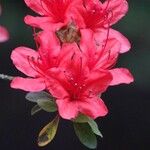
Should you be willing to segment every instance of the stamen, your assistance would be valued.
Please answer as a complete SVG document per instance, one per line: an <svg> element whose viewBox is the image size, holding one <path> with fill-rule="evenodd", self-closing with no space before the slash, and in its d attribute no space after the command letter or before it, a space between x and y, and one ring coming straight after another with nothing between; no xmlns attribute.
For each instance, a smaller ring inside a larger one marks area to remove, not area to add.
<svg viewBox="0 0 150 150"><path fill-rule="evenodd" d="M81 38L81 35L79 31L73 23L72 23L69 25L61 28L60 30L56 31L56 34L59 39L61 43L73 43L74 42L79 43Z"/></svg>
<svg viewBox="0 0 150 150"><path fill-rule="evenodd" d="M37 50L39 47L38 42L36 40L37 32L36 34L36 29L37 28L33 27L33 35L35 43Z"/></svg>

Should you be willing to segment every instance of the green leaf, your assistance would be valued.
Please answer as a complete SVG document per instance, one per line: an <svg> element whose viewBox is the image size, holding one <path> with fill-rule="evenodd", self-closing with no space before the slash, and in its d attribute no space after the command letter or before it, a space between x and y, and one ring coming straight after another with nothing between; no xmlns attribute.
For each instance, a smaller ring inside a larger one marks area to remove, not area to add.
<svg viewBox="0 0 150 150"><path fill-rule="evenodd" d="M39 108L39 105L35 105L31 110L31 115L33 115L42 110L40 106Z"/></svg>
<svg viewBox="0 0 150 150"><path fill-rule="evenodd" d="M87 123L89 120L90 119L86 116L82 114L79 114L78 117L73 120L74 122L79 123Z"/></svg>
<svg viewBox="0 0 150 150"><path fill-rule="evenodd" d="M29 92L28 95L27 93L25 98L30 101L33 102L38 103L36 102L40 99L47 100L51 99L50 100L53 98L49 95L51 94L46 93L48 92L42 91L40 92Z"/></svg>
<svg viewBox="0 0 150 150"><path fill-rule="evenodd" d="M48 112L53 112L57 111L57 107L55 102L51 100L47 100L39 99L38 101L37 99L37 104L44 110Z"/></svg>
<svg viewBox="0 0 150 150"><path fill-rule="evenodd" d="M88 123L74 123L74 126L75 132L81 143L90 149L96 149L97 145L97 140L95 135L91 129L91 128Z"/></svg>
<svg viewBox="0 0 150 150"><path fill-rule="evenodd" d="M99 129L97 124L93 119L89 118L88 124L89 124L93 132L97 135L103 138L103 136Z"/></svg>
<svg viewBox="0 0 150 150"><path fill-rule="evenodd" d="M38 139L38 144L41 148L42 147L46 145L52 141L56 134L58 126L59 121L59 117L57 116L53 119L55 120L53 120L42 129L39 134Z"/></svg>
<svg viewBox="0 0 150 150"><path fill-rule="evenodd" d="M99 129L97 124L94 120L89 117L86 116L82 114L78 115L78 117L74 120L73 121L77 123L88 123L90 126L93 132L97 135L101 137L103 137L103 136Z"/></svg>

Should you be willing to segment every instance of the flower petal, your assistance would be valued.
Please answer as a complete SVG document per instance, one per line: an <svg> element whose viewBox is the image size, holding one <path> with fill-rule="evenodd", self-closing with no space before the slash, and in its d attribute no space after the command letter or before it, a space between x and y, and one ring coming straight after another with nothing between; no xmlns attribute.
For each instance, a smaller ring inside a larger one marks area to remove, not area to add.
<svg viewBox="0 0 150 150"><path fill-rule="evenodd" d="M64 27L64 23L52 23L52 19L49 17L35 17L28 15L24 18L25 23L31 26L35 27L40 28L47 31L54 31L60 29L63 25Z"/></svg>
<svg viewBox="0 0 150 150"><path fill-rule="evenodd" d="M78 114L78 107L76 103L76 101L70 101L66 98L67 99L60 99L56 100L56 101L58 108L59 113L62 118L70 120L76 118Z"/></svg>
<svg viewBox="0 0 150 150"><path fill-rule="evenodd" d="M82 101L78 101L77 104L78 102L78 107L79 111L85 115L86 115L94 119L96 119L98 117L105 116L108 112L108 110L106 106L102 100L103 99L101 99L97 97L92 97L94 98L87 98Z"/></svg>
<svg viewBox="0 0 150 150"><path fill-rule="evenodd" d="M57 81L58 76L57 78L53 79L55 78L49 78L46 82L46 86L49 91L53 97L55 97L57 99L62 99L68 96L68 92L66 90L64 85L63 87L63 85L58 79ZM53 71L56 69L51 69L49 72L49 74L53 76L54 74L55 76L56 77L59 73L61 71Z"/></svg>
<svg viewBox="0 0 150 150"><path fill-rule="evenodd" d="M110 21L111 25L116 23L117 22L124 16L125 16L128 10L128 4L126 0L106 0L104 4L103 5L103 9L105 9L109 11L110 13Z"/></svg>
<svg viewBox="0 0 150 150"><path fill-rule="evenodd" d="M7 29L1 26L0 27L0 42L4 42L8 40L9 36L8 31L6 30Z"/></svg>
<svg viewBox="0 0 150 150"><path fill-rule="evenodd" d="M23 91L27 91L36 92L41 91L45 89L45 84L43 79L39 78L34 79L30 78L15 77L12 81L11 84L11 88L20 89L25 90Z"/></svg>
<svg viewBox="0 0 150 150"><path fill-rule="evenodd" d="M109 85L112 79L112 77L110 73L108 72L110 71L99 70L95 70L97 71L91 71L88 76L87 80L85 81L86 85L85 93L86 92L92 91L91 92L91 94L95 94L94 95L101 93L105 91Z"/></svg>
<svg viewBox="0 0 150 150"><path fill-rule="evenodd" d="M16 67L19 70L25 74L31 77L34 77L38 75L38 74L33 68L30 64L28 58L29 56L34 58L36 61L38 57L38 53L35 51L29 48L25 47L19 47L17 48L12 51L11 58L13 62L13 63Z"/></svg>
<svg viewBox="0 0 150 150"><path fill-rule="evenodd" d="M49 59L52 59L53 57L57 57L61 49L60 43L54 32L49 32L43 31L45 32L40 32L37 37L37 40L40 45L39 51L40 53L40 55L49 55Z"/></svg>
<svg viewBox="0 0 150 150"><path fill-rule="evenodd" d="M24 0L27 6L31 8L32 10L41 15L46 15L47 13L44 9L42 5L41 0Z"/></svg>
<svg viewBox="0 0 150 150"><path fill-rule="evenodd" d="M112 38L117 38L115 39L119 41L121 45L120 49L120 53L124 53L130 50L131 46L131 45L128 39L119 32L115 30L111 29L110 28L110 32L109 37Z"/></svg>
<svg viewBox="0 0 150 150"><path fill-rule="evenodd" d="M114 85L123 84L121 83L129 84L134 81L133 77L129 71L128 69L124 68L118 68L110 70L111 75L112 73L113 79L110 84L110 85Z"/></svg>

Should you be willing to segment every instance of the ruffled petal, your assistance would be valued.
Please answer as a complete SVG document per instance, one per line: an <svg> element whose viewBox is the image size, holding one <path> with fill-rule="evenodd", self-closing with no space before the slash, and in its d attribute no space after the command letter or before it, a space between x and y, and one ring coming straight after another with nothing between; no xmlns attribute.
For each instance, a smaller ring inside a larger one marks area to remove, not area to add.
<svg viewBox="0 0 150 150"><path fill-rule="evenodd" d="M67 99L60 99L56 100L56 101L58 108L59 113L62 118L70 120L76 118L78 114L78 107L76 102L74 101L70 101L66 98Z"/></svg>
<svg viewBox="0 0 150 150"><path fill-rule="evenodd" d="M29 48L25 47L19 47L17 48L12 51L11 58L13 62L13 63L16 67L19 70L28 76L33 77L37 76L38 74L33 68L30 63L28 59L32 57L32 59L33 57L36 61L38 57L38 53L35 51Z"/></svg>
<svg viewBox="0 0 150 150"><path fill-rule="evenodd" d="M4 42L8 40L9 36L9 34L7 30L5 30L7 29L1 26L0 27L0 42Z"/></svg>
<svg viewBox="0 0 150 150"><path fill-rule="evenodd" d="M87 98L81 101L76 102L78 103L78 108L81 113L86 115L94 119L97 119L95 118L100 117L105 116L108 112L108 110L106 106L102 100L103 99L101 99L97 97L92 97L94 98Z"/></svg>
<svg viewBox="0 0 150 150"><path fill-rule="evenodd" d="M45 89L45 84L43 79L39 78L35 79L29 78L15 77L12 81L10 86L12 87L10 88L20 89L25 91L36 92L41 91Z"/></svg>
<svg viewBox="0 0 150 150"><path fill-rule="evenodd" d="M128 10L128 4L126 0L106 0L104 4L103 5L103 9L105 9L109 11L110 13L110 17L109 15L110 21L110 23L111 25L116 23L117 22L124 16L125 16Z"/></svg>
<svg viewBox="0 0 150 150"><path fill-rule="evenodd" d="M110 84L110 85L114 85L123 84L121 83L129 84L134 81L134 79L132 75L129 71L128 69L124 68L118 68L110 70L110 74L111 73L113 78Z"/></svg>

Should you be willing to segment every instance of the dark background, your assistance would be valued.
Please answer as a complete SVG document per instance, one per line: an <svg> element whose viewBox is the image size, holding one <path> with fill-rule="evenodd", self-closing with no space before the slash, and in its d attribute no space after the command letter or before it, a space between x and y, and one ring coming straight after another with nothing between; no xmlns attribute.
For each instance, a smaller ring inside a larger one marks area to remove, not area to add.
<svg viewBox="0 0 150 150"><path fill-rule="evenodd" d="M150 6L150 0L129 0L130 10L127 16L116 25L114 27L128 37L132 44L132 48L131 51L120 56L119 62L117 65L129 68L135 77L135 83L128 85L122 85L109 88L107 92L102 96L109 109L109 113L105 118L97 119L100 128L104 136L103 139L98 138L98 150L146 150L150 149L150 82ZM72 124L68 121L62 120L55 140L50 144L44 148L39 148L36 143L37 136L42 127L48 123L54 115L42 112L32 117L30 115L30 111L33 105L33 104L24 99L26 92L18 90L14 90L9 87L9 82L0 80L0 149L11 150L61 150L86 150L86 148L80 144L73 131ZM23 19L25 15L33 13L30 9L26 7L23 0L1 0L0 2L3 8L3 13L0 19L0 24L5 25L8 29L10 34L10 38L8 42L2 43L0 45L0 72L5 74L16 75L23 75L19 72L18 72L12 64L10 57L11 51L18 46L27 46L33 48L35 47L32 36L32 31L30 27L24 24Z"/></svg>

